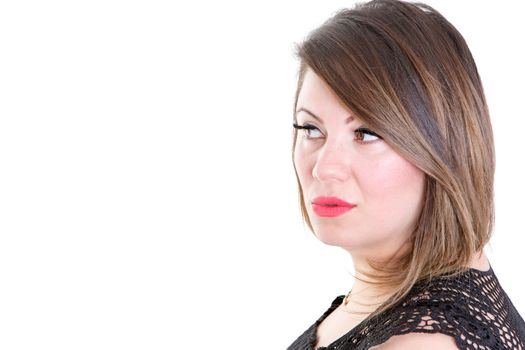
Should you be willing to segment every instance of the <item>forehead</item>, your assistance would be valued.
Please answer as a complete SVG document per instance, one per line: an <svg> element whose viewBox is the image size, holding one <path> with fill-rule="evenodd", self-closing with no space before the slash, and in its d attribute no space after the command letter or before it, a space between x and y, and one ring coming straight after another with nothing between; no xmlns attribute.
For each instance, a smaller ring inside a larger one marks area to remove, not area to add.
<svg viewBox="0 0 525 350"><path fill-rule="evenodd" d="M318 76L315 72L308 68L305 73L302 85L300 91L299 95L298 102L305 102L309 101L316 102L324 102L337 99L337 97L332 91L325 81Z"/></svg>
<svg viewBox="0 0 525 350"><path fill-rule="evenodd" d="M324 120L327 119L335 118L348 121L355 119L351 110L344 105L344 104L323 79L318 76L315 72L310 69L307 69L299 94L297 103L296 114L298 116L300 115L307 116L309 113L301 112L297 112L303 109L310 111L317 116Z"/></svg>

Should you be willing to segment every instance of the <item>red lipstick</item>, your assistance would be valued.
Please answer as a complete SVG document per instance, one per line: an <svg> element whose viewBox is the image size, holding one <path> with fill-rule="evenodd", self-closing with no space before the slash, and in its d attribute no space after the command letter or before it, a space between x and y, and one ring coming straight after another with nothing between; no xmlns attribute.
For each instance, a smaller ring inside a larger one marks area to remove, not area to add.
<svg viewBox="0 0 525 350"><path fill-rule="evenodd" d="M357 205L350 203L336 197L327 197L321 196L316 198L312 201L312 205L313 209L317 215L324 217L335 217L341 215Z"/></svg>

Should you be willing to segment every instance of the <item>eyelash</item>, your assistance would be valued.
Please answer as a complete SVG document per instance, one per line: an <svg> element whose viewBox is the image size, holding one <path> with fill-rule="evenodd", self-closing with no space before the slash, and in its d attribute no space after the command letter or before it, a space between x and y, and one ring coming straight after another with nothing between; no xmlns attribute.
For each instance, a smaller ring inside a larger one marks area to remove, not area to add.
<svg viewBox="0 0 525 350"><path fill-rule="evenodd" d="M368 134L374 136L375 136L379 139L382 139L382 137L370 130L366 128L359 128L354 131L355 133ZM310 124L306 124L306 123L302 126L294 123L293 126L296 129L314 130L318 130L318 128ZM371 143L377 141L377 140L370 141L366 141L358 140L360 142L367 143ZM306 135L307 140L308 139L314 139L316 138L311 138Z"/></svg>

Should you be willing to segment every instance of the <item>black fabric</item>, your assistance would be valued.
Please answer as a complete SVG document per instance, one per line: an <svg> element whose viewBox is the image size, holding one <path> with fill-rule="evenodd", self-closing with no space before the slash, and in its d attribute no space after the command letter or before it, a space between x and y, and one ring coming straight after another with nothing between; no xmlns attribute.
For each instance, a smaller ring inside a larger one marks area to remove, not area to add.
<svg viewBox="0 0 525 350"><path fill-rule="evenodd" d="M470 269L456 276L444 275L436 277L430 281L421 281L415 284L407 296L395 305L376 316L364 320L347 333L329 345L317 349L332 350L368 349L373 346L383 343L393 336L414 332L427 333L441 333L453 336L459 349L493 350L504 349L516 349L525 350L525 322L519 314L497 279L491 266L488 271ZM340 295L334 299L329 309L313 324L289 346L287 350L313 350L317 340L317 327L326 317L342 303L344 296Z"/></svg>

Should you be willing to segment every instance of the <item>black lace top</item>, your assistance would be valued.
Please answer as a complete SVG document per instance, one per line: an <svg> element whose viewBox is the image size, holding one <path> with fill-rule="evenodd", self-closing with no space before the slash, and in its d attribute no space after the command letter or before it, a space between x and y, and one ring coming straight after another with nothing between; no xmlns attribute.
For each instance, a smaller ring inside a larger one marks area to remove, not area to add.
<svg viewBox="0 0 525 350"><path fill-rule="evenodd" d="M431 333L442 333L453 337L459 349L493 350L502 349L516 349L525 350L525 323L502 288L491 267L486 271L471 269L454 277L443 275L432 279L430 283L417 282L407 296L395 305L375 316L364 320L347 333L329 345L317 349L333 350L368 349L373 346L383 343L393 336L412 332ZM341 304L344 296L342 295L334 299L330 307L323 315L289 346L287 350L313 350L317 340L317 326L335 309Z"/></svg>

